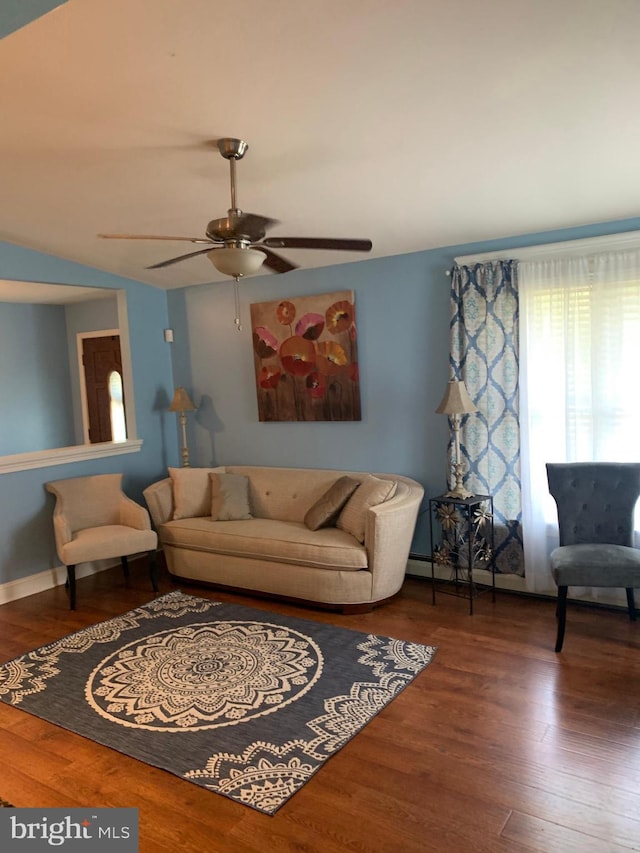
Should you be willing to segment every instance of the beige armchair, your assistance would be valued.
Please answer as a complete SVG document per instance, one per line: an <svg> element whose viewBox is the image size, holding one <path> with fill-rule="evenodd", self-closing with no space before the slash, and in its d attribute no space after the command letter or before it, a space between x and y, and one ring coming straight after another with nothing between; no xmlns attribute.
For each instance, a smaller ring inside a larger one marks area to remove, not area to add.
<svg viewBox="0 0 640 853"><path fill-rule="evenodd" d="M75 567L81 563L120 557L126 578L128 574L127 556L148 552L150 575L154 592L158 593L156 550L158 536L151 528L150 518L147 510L125 495L121 487L123 474L103 474L60 480L46 483L46 489L56 497L53 519L56 546L58 557L67 568L67 583L72 611L76 609L76 582Z"/></svg>

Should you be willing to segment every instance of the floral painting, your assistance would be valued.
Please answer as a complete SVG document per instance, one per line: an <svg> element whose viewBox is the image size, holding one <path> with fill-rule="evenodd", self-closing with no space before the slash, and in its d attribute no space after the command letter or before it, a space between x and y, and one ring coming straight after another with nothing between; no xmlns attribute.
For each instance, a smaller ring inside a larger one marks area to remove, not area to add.
<svg viewBox="0 0 640 853"><path fill-rule="evenodd" d="M259 421L359 421L361 417L354 294L350 291L251 304L251 319Z"/></svg>

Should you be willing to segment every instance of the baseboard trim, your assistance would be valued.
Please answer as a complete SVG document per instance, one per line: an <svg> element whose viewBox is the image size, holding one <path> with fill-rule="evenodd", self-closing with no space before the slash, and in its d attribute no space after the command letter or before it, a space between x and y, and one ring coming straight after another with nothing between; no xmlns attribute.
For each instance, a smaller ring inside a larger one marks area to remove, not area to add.
<svg viewBox="0 0 640 853"><path fill-rule="evenodd" d="M50 569L22 578L10 581L0 585L0 605L51 589L65 583L67 575L66 566L59 565ZM76 579L81 578L101 572L119 564L119 559L83 564L76 569Z"/></svg>
<svg viewBox="0 0 640 853"><path fill-rule="evenodd" d="M495 573L495 589L519 592L527 592L527 588L525 578L514 574ZM432 575L432 564L429 558L417 558L411 555L407 562L406 574L410 576L431 579ZM473 574L475 582L482 585L492 585L491 571L476 569ZM438 565L434 565L434 573L436 580L449 580L451 569Z"/></svg>

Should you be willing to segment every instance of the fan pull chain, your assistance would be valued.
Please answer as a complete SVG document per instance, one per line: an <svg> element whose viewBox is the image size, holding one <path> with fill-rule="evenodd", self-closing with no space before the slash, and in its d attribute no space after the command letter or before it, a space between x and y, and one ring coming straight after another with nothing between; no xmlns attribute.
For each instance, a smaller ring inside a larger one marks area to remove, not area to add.
<svg viewBox="0 0 640 853"><path fill-rule="evenodd" d="M241 332L243 329L240 318L240 304L239 281L239 277L234 275L234 286L235 308L235 318L234 322L236 326L237 331Z"/></svg>

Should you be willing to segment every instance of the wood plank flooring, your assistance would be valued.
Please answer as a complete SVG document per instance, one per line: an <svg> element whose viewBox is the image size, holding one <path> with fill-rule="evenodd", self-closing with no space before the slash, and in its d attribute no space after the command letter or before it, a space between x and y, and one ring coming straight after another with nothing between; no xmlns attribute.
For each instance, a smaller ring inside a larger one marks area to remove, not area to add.
<svg viewBox="0 0 640 853"><path fill-rule="evenodd" d="M182 585L185 592L438 646L434 661L414 682L316 774L277 814L271 818L15 709L0 704L0 796L18 806L136 806L140 811L141 853L277 853L281 851L379 853L612 853L640 849L640 622L630 623L624 612L569 605L564 652L555 655L555 603L498 592L495 605L487 594L478 598L471 618L466 601L441 593L432 607L429 581L408 579L399 598L369 614L343 615ZM87 625L114 616L151 599L145 565L132 563L129 587L116 569L78 581L78 611L70 613L63 587L0 606L0 660L6 660ZM177 588L162 574L161 592Z"/></svg>

